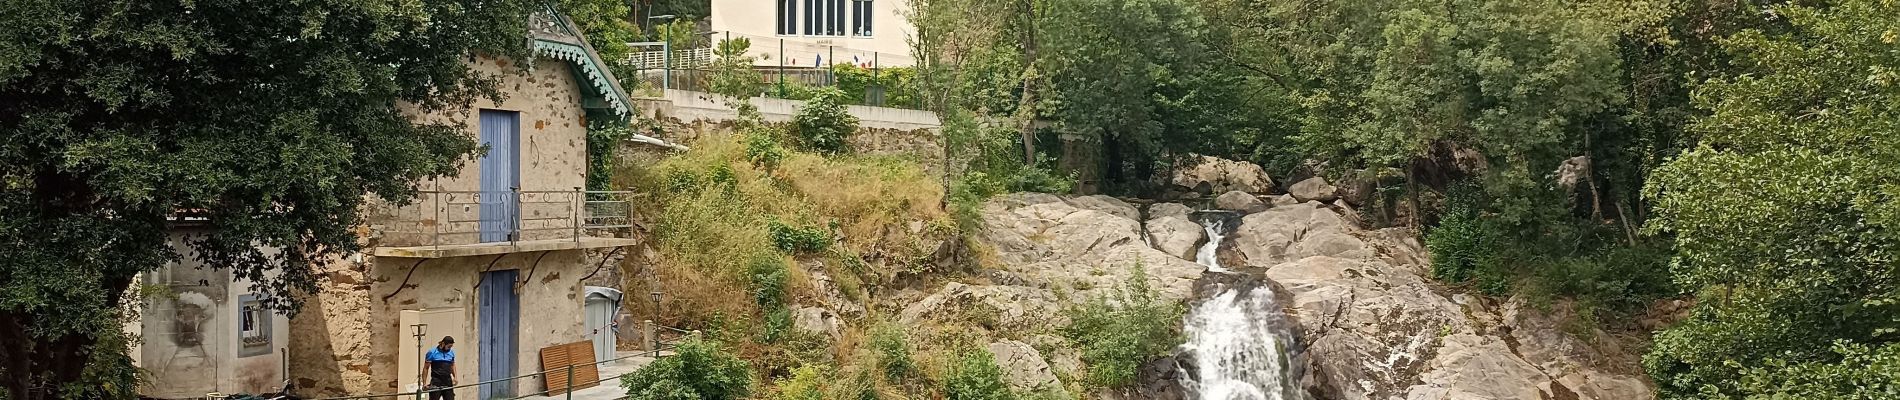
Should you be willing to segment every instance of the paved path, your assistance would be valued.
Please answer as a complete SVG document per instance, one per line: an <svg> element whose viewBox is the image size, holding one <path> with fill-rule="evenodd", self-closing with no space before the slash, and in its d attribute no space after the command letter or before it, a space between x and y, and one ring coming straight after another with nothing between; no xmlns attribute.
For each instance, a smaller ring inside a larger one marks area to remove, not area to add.
<svg viewBox="0 0 1900 400"><path fill-rule="evenodd" d="M619 377L625 374L630 373L656 360L656 358L641 356L621 359L617 361L602 364L599 371L602 380L598 386L579 390L573 392L571 399L576 400L618 400L626 398L626 390L619 385L620 381ZM565 400L569 398L565 393L551 396L540 396L524 398L523 400ZM642 351L619 351L616 357L623 357L640 353ZM660 356L670 356L673 352L667 351L661 351Z"/></svg>

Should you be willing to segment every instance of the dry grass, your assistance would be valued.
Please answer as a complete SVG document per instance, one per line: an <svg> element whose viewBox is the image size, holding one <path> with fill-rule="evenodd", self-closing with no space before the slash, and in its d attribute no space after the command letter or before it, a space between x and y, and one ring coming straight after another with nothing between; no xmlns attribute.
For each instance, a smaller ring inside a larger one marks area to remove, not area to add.
<svg viewBox="0 0 1900 400"><path fill-rule="evenodd" d="M692 144L692 150L662 158L628 157L614 180L645 194L635 206L642 224L651 228L656 256L646 262L658 272L658 288L637 288L666 292L665 301L658 306L664 324L726 331L735 348L768 376L811 361L834 365L835 377L844 378L876 366L866 356L867 336L861 331L872 325L872 318L850 321L843 339L814 350L804 338L765 344L763 337L766 310L751 297L748 263L762 254L781 258L787 270L787 306L810 305L823 296L799 260L823 261L823 269L847 299L864 301L868 285L894 275L904 262L924 260L930 253L930 238L951 238L955 227L942 208L943 192L940 183L914 162L890 157L848 156L830 158L789 151L776 168L762 168L747 161L745 146L737 135L710 135ZM827 228L838 239L827 252L790 257L777 253L767 227L769 219ZM879 379L875 386L885 394L897 394L894 384ZM654 305L640 304L638 310L651 310ZM859 254L876 259L866 263ZM651 303L643 295L637 303Z"/></svg>

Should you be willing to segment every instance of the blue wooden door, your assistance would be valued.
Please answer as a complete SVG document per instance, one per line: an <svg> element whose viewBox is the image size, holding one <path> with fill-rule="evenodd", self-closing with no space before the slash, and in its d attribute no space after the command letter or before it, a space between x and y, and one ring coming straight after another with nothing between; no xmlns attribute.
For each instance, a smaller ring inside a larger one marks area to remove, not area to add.
<svg viewBox="0 0 1900 400"><path fill-rule="evenodd" d="M481 109L479 117L480 141L490 148L479 164L480 192L480 217L479 228L481 242L496 242L513 240L518 224L519 209L513 190L519 187L520 156L519 145L519 113L512 111Z"/></svg>
<svg viewBox="0 0 1900 400"><path fill-rule="evenodd" d="M518 269L484 272L478 292L478 350L479 361L478 366L479 380L484 382L516 375L517 356L516 337L519 319L519 302L514 290L515 282L518 277ZM497 398L512 398L516 395L514 381L505 381L480 386L477 391L477 399L482 400Z"/></svg>

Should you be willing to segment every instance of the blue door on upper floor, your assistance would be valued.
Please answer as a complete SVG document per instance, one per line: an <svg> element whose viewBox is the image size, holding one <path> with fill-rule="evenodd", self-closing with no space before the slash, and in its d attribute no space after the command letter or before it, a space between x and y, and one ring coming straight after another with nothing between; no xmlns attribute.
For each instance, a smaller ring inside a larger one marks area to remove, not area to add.
<svg viewBox="0 0 1900 400"><path fill-rule="evenodd" d="M479 130L481 143L489 147L488 153L479 161L480 192L478 200L480 204L479 228L481 241L485 243L516 240L518 236L519 208L514 191L520 186L520 153L519 149L520 117L518 112L513 111L482 109L479 115Z"/></svg>

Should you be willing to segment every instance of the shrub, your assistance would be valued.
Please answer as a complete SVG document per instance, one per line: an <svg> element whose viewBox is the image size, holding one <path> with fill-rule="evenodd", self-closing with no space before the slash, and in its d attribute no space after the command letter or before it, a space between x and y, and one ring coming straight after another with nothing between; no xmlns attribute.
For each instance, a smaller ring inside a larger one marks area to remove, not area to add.
<svg viewBox="0 0 1900 400"><path fill-rule="evenodd" d="M779 380L777 384L779 391L777 398L781 400L825 400L829 378L822 365L812 364L806 364L792 370L790 376Z"/></svg>
<svg viewBox="0 0 1900 400"><path fill-rule="evenodd" d="M748 274L751 285L751 291L754 299L758 305L769 310L783 307L785 293L788 281L788 272L783 259L776 255L766 253L755 255L748 267Z"/></svg>
<svg viewBox="0 0 1900 400"><path fill-rule="evenodd" d="M806 103L793 117L793 129L800 139L804 148L828 155L843 153L849 150L846 140L857 128L858 119L848 113L842 103L843 93L834 88L827 88L819 91L817 95Z"/></svg>
<svg viewBox="0 0 1900 400"><path fill-rule="evenodd" d="M814 226L795 226L786 224L776 219L771 219L768 223L768 228L773 243L779 250L791 253L808 253L821 251L827 248L831 241L830 235L824 229Z"/></svg>
<svg viewBox="0 0 1900 400"><path fill-rule="evenodd" d="M963 351L951 368L949 375L944 378L945 398L949 400L1012 400L1016 398L1003 380L1001 370L990 353L983 349L970 349Z"/></svg>
<svg viewBox="0 0 1900 400"><path fill-rule="evenodd" d="M1181 341L1176 324L1180 321L1184 310L1176 303L1158 298L1148 282L1143 267L1138 263L1132 267L1130 277L1115 289L1114 301L1099 296L1069 310L1071 324L1062 329L1063 334L1083 347L1081 357L1087 366L1088 378L1092 383L1107 387L1122 387L1134 383L1141 365L1178 345Z"/></svg>
<svg viewBox="0 0 1900 400"><path fill-rule="evenodd" d="M907 338L903 329L899 326L888 323L878 325L871 334L871 347L877 356L877 364L890 381L899 381L910 375L916 367L912 358Z"/></svg>
<svg viewBox="0 0 1900 400"><path fill-rule="evenodd" d="M748 365L744 361L729 353L716 343L695 338L680 343L676 348L674 356L665 357L622 377L621 386L626 388L630 400L728 400L744 398L750 394L751 378Z"/></svg>
<svg viewBox="0 0 1900 400"><path fill-rule="evenodd" d="M745 135L745 155L747 160L758 166L767 169L775 168L785 156L784 152L773 137L767 132L756 130Z"/></svg>

